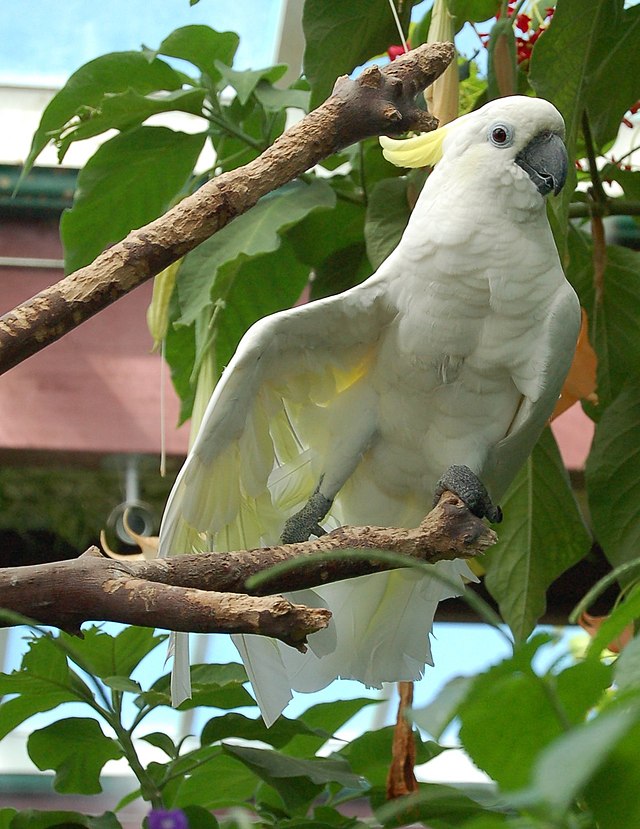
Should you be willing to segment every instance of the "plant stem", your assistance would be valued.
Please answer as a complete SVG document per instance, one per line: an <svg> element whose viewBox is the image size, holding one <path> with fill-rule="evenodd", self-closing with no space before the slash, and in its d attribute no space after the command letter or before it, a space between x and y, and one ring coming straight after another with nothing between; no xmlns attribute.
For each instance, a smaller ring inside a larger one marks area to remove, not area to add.
<svg viewBox="0 0 640 829"><path fill-rule="evenodd" d="M608 198L604 190L597 165L596 153L588 118L587 111L584 109L582 117L582 129L585 141L589 170L592 182L592 193L594 201L603 206L603 210L608 204Z"/></svg>

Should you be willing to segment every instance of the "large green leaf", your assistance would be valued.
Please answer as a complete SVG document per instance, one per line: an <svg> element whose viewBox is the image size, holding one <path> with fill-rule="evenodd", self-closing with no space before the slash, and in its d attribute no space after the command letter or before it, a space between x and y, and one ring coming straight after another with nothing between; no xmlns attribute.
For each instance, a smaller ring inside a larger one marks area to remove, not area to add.
<svg viewBox="0 0 640 829"><path fill-rule="evenodd" d="M593 246L590 236L572 228L568 235L568 249L569 257L567 275L579 294L581 303L587 310L590 326L590 340L598 357L597 376L597 389L600 405L592 408L594 417L599 417L626 384L629 377L637 377L640 372L640 339L637 335L637 321L640 316L640 258L635 251L613 245L607 245L602 300L599 304L595 302L593 279Z"/></svg>
<svg viewBox="0 0 640 829"><path fill-rule="evenodd" d="M93 719L73 717L57 721L30 734L27 743L27 748L30 758L40 770L51 769L55 771L54 788L61 793L95 794L101 792L100 774L106 761L120 759L124 753L116 741L104 735L97 721Z"/></svg>
<svg viewBox="0 0 640 829"><path fill-rule="evenodd" d="M219 367L227 365L233 355L242 336L253 323L270 314L292 307L299 298L309 279L309 268L297 258L287 239L283 237L277 250L242 261L235 273L227 294L225 305L219 312L216 342L216 356Z"/></svg>
<svg viewBox="0 0 640 829"><path fill-rule="evenodd" d="M617 743L605 763L601 766L585 788L585 800L591 808L599 829L620 829L620 827L631 827L640 826L640 764L638 760L637 748L640 737L640 726L637 707L640 698L636 697L636 721Z"/></svg>
<svg viewBox="0 0 640 829"><path fill-rule="evenodd" d="M636 380L631 382L606 410L597 425L593 444L586 468L587 489L594 532L608 559L614 566L637 558L640 548L640 465L638 458L640 443L640 388Z"/></svg>
<svg viewBox="0 0 640 829"><path fill-rule="evenodd" d="M73 207L64 213L61 220L61 234L65 252L65 266L68 273L88 264L108 245L122 239L134 228L141 227L164 212L188 180L205 141L205 134L189 135L161 127L143 126L115 137L101 146L79 173Z"/></svg>
<svg viewBox="0 0 640 829"><path fill-rule="evenodd" d="M94 109L100 105L104 95L121 93L132 90L141 95L160 90L173 91L181 88L180 76L162 60L149 60L142 53L130 51L107 54L85 64L72 75L62 89L54 97L45 109L37 130L33 138L31 148L24 167L23 176L30 170L35 160L54 135L77 115L81 120L91 116Z"/></svg>
<svg viewBox="0 0 640 829"><path fill-rule="evenodd" d="M303 24L306 42L304 58L304 72L311 86L311 109L315 108L328 97L338 76L348 74L371 58L386 51L388 45L399 43L399 35L388 5L388 0L351 0L347 3L342 0L306 0L304 5ZM401 16L405 32L413 3L407 2L403 4Z"/></svg>
<svg viewBox="0 0 640 829"><path fill-rule="evenodd" d="M503 500L504 522L500 525L498 544L490 550L485 559L487 587L499 605L501 614L518 640L527 637L544 611L546 591L554 579L579 560L588 552L591 542L570 486L568 477L551 431L547 428Z"/></svg>
<svg viewBox="0 0 640 829"><path fill-rule="evenodd" d="M250 211L240 216L201 245L186 257L180 270L177 283L182 313L179 323L185 326L193 323L204 309L217 299L225 300L241 263L247 258L277 250L280 246L282 233L313 210L333 207L335 196L329 185L317 180L310 184L297 181L263 198ZM224 273L218 273L224 267Z"/></svg>
<svg viewBox="0 0 640 829"><path fill-rule="evenodd" d="M196 765L191 772L178 775L177 784L171 794L168 804L173 808L181 808L187 806L196 805L209 809L217 809L235 807L252 799L259 782L258 777L244 764L219 750L217 754L201 765Z"/></svg>
<svg viewBox="0 0 640 829"><path fill-rule="evenodd" d="M62 640L68 644L77 654L81 656L93 674L101 678L114 677L118 676L127 678L143 658L162 642L166 640L166 635L156 634L152 629L133 626L128 626L114 635L108 633L95 626L83 630L83 639L61 633Z"/></svg>
<svg viewBox="0 0 640 829"><path fill-rule="evenodd" d="M594 660L567 669L558 675L537 676L533 669L532 662L545 638L537 637L516 650L515 654L477 677L459 707L458 714L461 723L460 738L465 749L476 764L494 778L503 789L517 789L526 785L540 752L562 734L568 726L583 722L592 706L598 702L610 683L610 669Z"/></svg>
<svg viewBox="0 0 640 829"><path fill-rule="evenodd" d="M66 656L51 637L43 636L30 642L28 650L23 657L20 669L9 674L0 674L0 695L8 694L17 695L6 701L0 707L0 739L34 714L52 709L65 702L82 701L89 692L87 688L69 668Z"/></svg>
<svg viewBox="0 0 640 829"><path fill-rule="evenodd" d="M239 36L233 32L219 32L205 25L188 25L175 30L162 41L156 53L188 61L198 68L215 86L221 79L220 71L216 66L217 61L231 67L239 42Z"/></svg>
<svg viewBox="0 0 640 829"><path fill-rule="evenodd" d="M567 140L570 158L576 158L576 143L583 113L586 109L598 149L614 137L623 114L637 99L637 78L640 73L640 7L623 10L624 0L593 0L586 9L583 0L559 0L549 30L538 40L532 55L529 78L532 86L538 95L551 101L562 111L567 127ZM560 223L564 225L575 179L573 173L560 199L554 201L554 208L560 217Z"/></svg>
<svg viewBox="0 0 640 829"><path fill-rule="evenodd" d="M598 795L592 802L596 804L610 783L620 792L616 784L616 775L623 770L616 764L604 765L613 751L635 725L633 739L637 740L637 709L613 711L599 716L559 737L544 750L536 762L532 775L533 789L540 800L545 803L552 818L558 819L563 816L573 800L588 784L601 767L603 772ZM623 819L621 822L609 823L607 829L635 825ZM640 767L633 759L630 770L632 777ZM621 794L622 801L632 793L630 789ZM624 806L621 802L618 806L624 812ZM637 798L633 795L632 800L637 805ZM636 783L636 794L640 788ZM613 814L618 817L617 810Z"/></svg>
<svg viewBox="0 0 640 829"><path fill-rule="evenodd" d="M372 267L376 270L380 265L396 247L405 229L411 212L407 195L409 180L405 177L383 179L374 186L370 192L367 206L365 229L365 237L367 254Z"/></svg>

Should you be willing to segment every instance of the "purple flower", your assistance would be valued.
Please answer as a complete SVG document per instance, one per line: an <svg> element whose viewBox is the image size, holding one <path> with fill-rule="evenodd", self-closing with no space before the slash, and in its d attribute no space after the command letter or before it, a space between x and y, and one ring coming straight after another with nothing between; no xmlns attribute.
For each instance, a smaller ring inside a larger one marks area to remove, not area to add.
<svg viewBox="0 0 640 829"><path fill-rule="evenodd" d="M183 811L179 809L166 810L160 809L152 809L147 818L148 829L189 829L187 817Z"/></svg>

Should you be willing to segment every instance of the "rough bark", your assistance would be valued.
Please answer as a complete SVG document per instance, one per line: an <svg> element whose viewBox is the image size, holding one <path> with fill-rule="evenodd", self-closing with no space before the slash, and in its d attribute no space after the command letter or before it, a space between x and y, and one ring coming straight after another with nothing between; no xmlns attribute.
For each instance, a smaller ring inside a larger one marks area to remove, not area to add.
<svg viewBox="0 0 640 829"><path fill-rule="evenodd" d="M290 181L329 155L363 138L383 134L399 134L408 130L425 131L437 127L436 120L416 105L415 97L442 73L453 57L452 44L432 44L422 46L397 59L382 70L375 66L368 68L355 80L339 78L331 97L281 136L259 157L245 166L214 178L158 219L130 233L127 237L104 252L91 264L66 277L0 318L0 373L5 372L59 338L187 253L256 203L260 197Z"/></svg>
<svg viewBox="0 0 640 829"><path fill-rule="evenodd" d="M193 632L257 633L271 636L302 650L308 635L328 625L331 614L325 609L299 606L276 594L386 570L398 566L370 559L349 558L349 550L390 550L429 563L479 555L497 540L494 532L470 512L456 496L445 491L438 504L415 529L405 530L372 527L340 528L315 541L245 551L183 555L166 560L122 562L106 558L94 547L75 560L41 565L0 569L0 607L28 615L39 622L77 633L83 621L104 620ZM293 559L305 562L303 566L287 571L250 590L245 584L251 576ZM328 561L317 553L346 551Z"/></svg>

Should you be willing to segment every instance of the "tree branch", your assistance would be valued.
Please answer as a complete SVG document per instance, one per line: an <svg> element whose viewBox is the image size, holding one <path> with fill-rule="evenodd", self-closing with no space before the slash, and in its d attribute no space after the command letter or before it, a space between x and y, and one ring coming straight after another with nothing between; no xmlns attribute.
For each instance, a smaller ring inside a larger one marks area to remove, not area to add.
<svg viewBox="0 0 640 829"><path fill-rule="evenodd" d="M259 157L245 166L214 178L158 219L137 230L104 252L91 264L66 277L0 318L0 373L5 372L59 338L187 253L256 203L260 197L290 181L329 155L364 138L381 134L399 134L408 130L426 131L437 127L437 121L416 105L415 96L441 74L453 58L453 46L449 44L422 45L382 69L372 65L354 81L345 77L338 79L331 97L281 136Z"/></svg>
<svg viewBox="0 0 640 829"><path fill-rule="evenodd" d="M93 547L75 560L32 566L0 569L0 607L22 613L28 608L28 615L37 621L77 633L82 623L92 619L195 632L254 633L271 636L303 651L308 635L329 625L330 611L297 605L276 594L313 587L348 578L389 570L396 566L376 561L349 558L348 550L390 550L427 563L477 556L497 541L494 532L468 510L455 495L445 491L438 504L414 530L367 527L356 528L342 527L315 541L245 551L189 554L166 559L124 562L107 558ZM245 585L251 576L293 559L303 561L305 565L280 575L250 592ZM333 560L318 557L317 553L347 551Z"/></svg>

